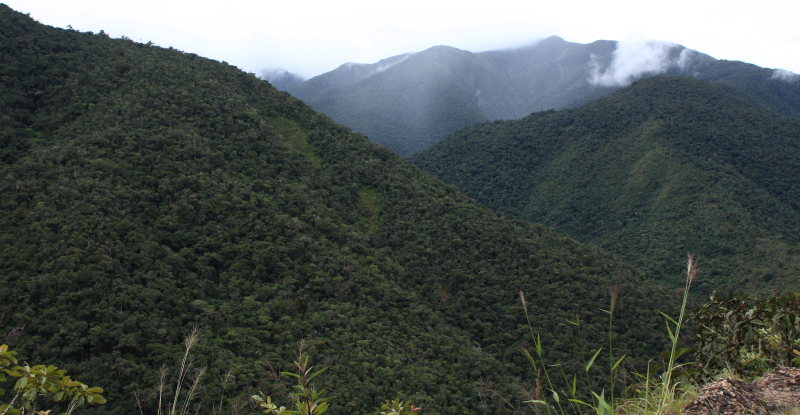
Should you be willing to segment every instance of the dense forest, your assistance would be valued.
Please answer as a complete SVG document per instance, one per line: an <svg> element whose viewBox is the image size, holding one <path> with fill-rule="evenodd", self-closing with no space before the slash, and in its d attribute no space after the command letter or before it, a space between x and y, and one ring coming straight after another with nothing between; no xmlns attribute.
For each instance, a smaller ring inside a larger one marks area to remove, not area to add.
<svg viewBox="0 0 800 415"><path fill-rule="evenodd" d="M219 388L218 376L232 369L234 379L226 396L239 401L259 391L283 398L287 391L270 380L270 366L282 371L295 358L298 342L303 339L315 361L329 370L317 381L335 397L334 414L368 413L389 397L410 397L434 414L514 413L536 377L519 348L531 346L519 293L524 291L550 360L580 363L592 352L585 347L602 335L612 285L620 285L618 352L648 357L664 348L659 310L670 311L680 298L678 272L666 287L649 283L643 274L598 248L582 244L540 225L511 220L473 202L456 190L254 76L229 65L186 53L96 34L50 28L0 4L0 264L0 314L7 329L18 328L4 340L31 361L56 363L88 384L104 387L108 404L93 413L128 414L135 412L137 395L151 409L160 365L176 366L182 352L181 339L195 326L201 330L196 359L209 370L198 402L207 406ZM796 190L787 182L773 185L790 201ZM686 253L680 251L673 260L679 265ZM581 321L579 332L567 320Z"/></svg>
<svg viewBox="0 0 800 415"><path fill-rule="evenodd" d="M415 163L488 206L516 217L550 225L583 241L593 243L619 255L655 278L669 277L679 270L673 257L688 250L704 258L704 277L698 284L698 292L746 289L752 294L797 287L800 270L800 142L800 122L747 101L727 87L689 78L666 76L644 80L578 109L535 113L521 120L487 123L463 129L432 148L411 158Z"/></svg>

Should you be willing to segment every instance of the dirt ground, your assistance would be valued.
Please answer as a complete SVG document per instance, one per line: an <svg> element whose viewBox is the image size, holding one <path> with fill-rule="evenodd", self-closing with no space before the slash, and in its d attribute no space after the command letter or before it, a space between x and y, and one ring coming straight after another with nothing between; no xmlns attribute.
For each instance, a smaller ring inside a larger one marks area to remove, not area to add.
<svg viewBox="0 0 800 415"><path fill-rule="evenodd" d="M800 369L784 367L780 367L766 374L752 383L748 383L735 379L728 378L706 385L696 400L685 408L682 413L688 415L784 415L800 408Z"/></svg>

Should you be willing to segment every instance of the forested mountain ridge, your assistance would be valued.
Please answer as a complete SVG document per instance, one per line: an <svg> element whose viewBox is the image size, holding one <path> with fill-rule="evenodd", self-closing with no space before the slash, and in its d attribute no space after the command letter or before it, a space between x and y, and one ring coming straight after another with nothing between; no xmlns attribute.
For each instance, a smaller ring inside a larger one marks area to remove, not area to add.
<svg viewBox="0 0 800 415"><path fill-rule="evenodd" d="M536 113L517 121L499 121L465 128L434 147L411 158L415 163L487 205L520 218L551 225L581 240L601 245L656 277L677 271L669 259L679 252L691 251L704 258L703 279L698 282L702 291L749 288L753 292L797 286L797 276L800 271L800 151L800 123L746 101L725 87L689 78L665 76L637 82L630 87L577 109Z"/></svg>
<svg viewBox="0 0 800 415"><path fill-rule="evenodd" d="M7 327L25 327L12 346L33 361L56 363L87 383L105 387L109 404L91 413L129 414L134 410L137 390L148 406L158 379L157 367L178 361L183 336L195 325L203 330L197 363L208 365L207 386L198 396L205 405L219 393L217 376L233 368L234 382L225 394L246 397L259 390L278 397L286 392L269 380L267 361L280 369L295 357L297 341L304 338L319 365L330 368L317 382L337 397L331 414L368 413L386 398L405 396L439 414L511 413L501 398L517 403L532 374L518 348L528 343L518 291L526 292L551 360L576 362L587 353L581 346L602 332L610 285L622 284L619 351L648 356L663 344L655 334L662 325L655 310L670 307L675 293L642 282L643 276L609 255L540 226L512 221L476 204L453 188L253 76L231 66L178 51L44 26L0 4L0 245L0 312ZM585 330L576 334L566 320L580 314Z"/></svg>
<svg viewBox="0 0 800 415"><path fill-rule="evenodd" d="M793 76L745 63L719 60L679 45L653 42L640 45L634 50L627 44L603 40L585 44L568 42L558 37L550 37L525 47L476 53L443 46L438 46L421 52L396 56L373 64L348 64L300 83L280 84L288 91L338 121L405 156L428 147L461 127L484 121L520 118L536 111L576 107L610 93L636 79L663 73L680 74L721 83L732 87L741 94L765 107L800 119L800 76Z"/></svg>
<svg viewBox="0 0 800 415"><path fill-rule="evenodd" d="M291 86L286 90L338 121L368 135L371 140L387 146L402 155L408 155L434 144L450 133L462 127L486 120L517 118L538 110L567 105L603 95L605 87L582 88L586 71L575 62L587 62L593 53L608 55L613 51L613 42L599 42L589 45L572 44L554 37L529 47L506 51L474 53L446 46L436 46L421 52L396 56L373 64L345 64L332 71Z"/></svg>

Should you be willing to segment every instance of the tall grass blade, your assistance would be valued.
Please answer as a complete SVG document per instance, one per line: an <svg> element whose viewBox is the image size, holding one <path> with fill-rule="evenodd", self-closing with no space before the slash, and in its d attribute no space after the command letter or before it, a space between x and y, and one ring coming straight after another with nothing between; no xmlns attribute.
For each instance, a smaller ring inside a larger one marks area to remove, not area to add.
<svg viewBox="0 0 800 415"><path fill-rule="evenodd" d="M619 359L618 359L616 363L613 365L612 370L612 371L616 370L621 363L628 357L628 355L624 355Z"/></svg>
<svg viewBox="0 0 800 415"><path fill-rule="evenodd" d="M676 385L672 385L672 375L676 369L675 362L678 356L678 341L684 318L690 288L692 282L696 276L697 270L694 258L691 254L688 255L687 268L684 288L683 297L678 320L675 324L675 332L669 331L670 337L672 344L668 365L665 373L663 377L663 385L661 395L660 403L656 409L655 415L661 415L665 409L669 400L673 399Z"/></svg>
<svg viewBox="0 0 800 415"><path fill-rule="evenodd" d="M588 373L595 361L597 357L598 357L602 350L602 348L599 348L590 359L585 366L585 372L587 372Z"/></svg>

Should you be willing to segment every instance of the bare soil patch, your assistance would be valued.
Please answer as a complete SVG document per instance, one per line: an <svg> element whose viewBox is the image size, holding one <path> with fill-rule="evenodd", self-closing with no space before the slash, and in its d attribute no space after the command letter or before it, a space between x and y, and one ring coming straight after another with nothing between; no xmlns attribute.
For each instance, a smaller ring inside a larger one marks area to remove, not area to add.
<svg viewBox="0 0 800 415"><path fill-rule="evenodd" d="M696 400L686 407L682 413L688 415L738 415L742 414L763 415L783 414L790 410L800 408L800 368L779 367L751 383L729 378L714 382L705 386Z"/></svg>

